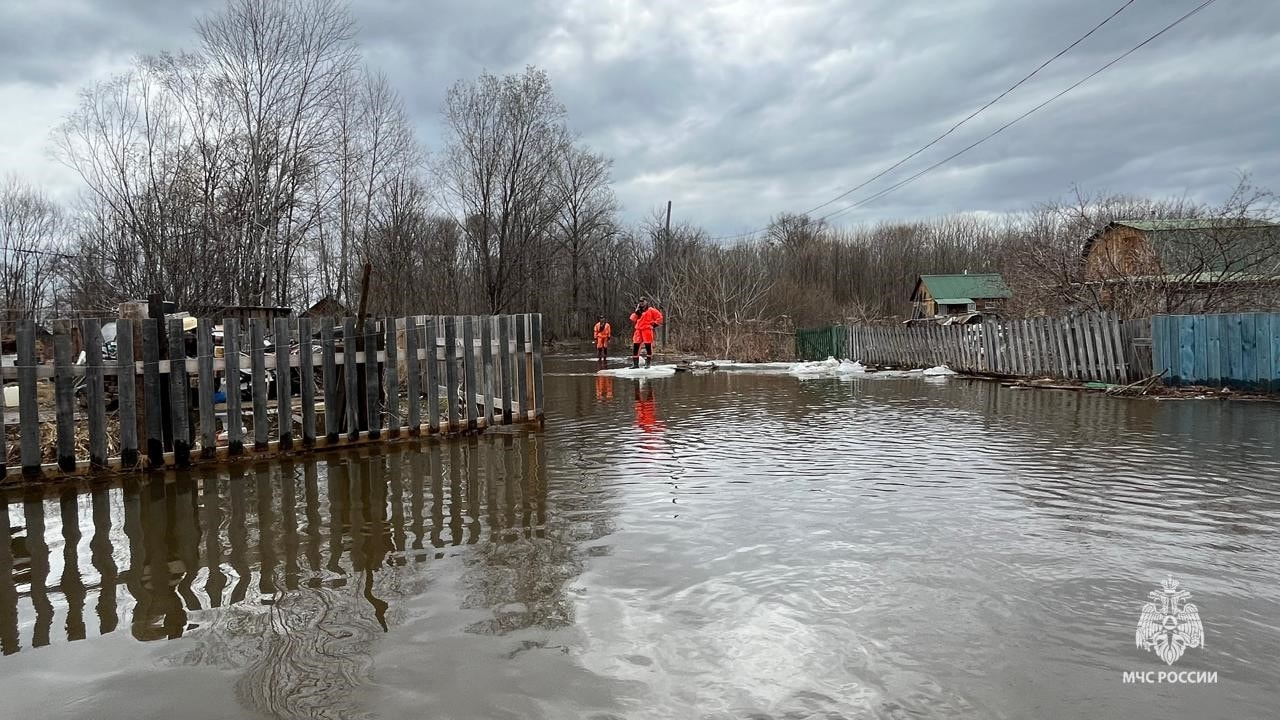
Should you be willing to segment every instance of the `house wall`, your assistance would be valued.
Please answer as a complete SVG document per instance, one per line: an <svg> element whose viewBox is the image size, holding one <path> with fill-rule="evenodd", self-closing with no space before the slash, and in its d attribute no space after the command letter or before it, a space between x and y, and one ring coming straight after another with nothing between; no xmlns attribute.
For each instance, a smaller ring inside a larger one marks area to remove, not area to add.
<svg viewBox="0 0 1280 720"><path fill-rule="evenodd" d="M1156 275L1161 273L1158 260L1144 232L1129 227L1119 226L1107 230L1093 242L1085 261L1085 280L1097 280L1128 276Z"/></svg>

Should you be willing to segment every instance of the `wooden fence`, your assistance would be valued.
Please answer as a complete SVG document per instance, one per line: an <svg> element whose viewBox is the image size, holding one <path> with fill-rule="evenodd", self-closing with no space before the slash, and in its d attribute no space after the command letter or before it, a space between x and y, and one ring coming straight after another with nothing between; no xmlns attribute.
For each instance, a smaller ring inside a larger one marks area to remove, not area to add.
<svg viewBox="0 0 1280 720"><path fill-rule="evenodd" d="M1123 321L1111 314L1097 313L1055 318L997 321L991 320L977 325L950 325L926 324L882 326L854 326L849 331L849 357L864 363L905 367L922 367L945 365L956 371L1015 376L1041 376L1118 383L1132 382L1149 374L1149 354L1144 351L1148 321Z"/></svg>
<svg viewBox="0 0 1280 720"><path fill-rule="evenodd" d="M1171 385L1206 385L1263 391L1280 391L1280 313L1234 313L1203 315L1159 315L1152 318L1152 353L1156 372L1167 371L1164 382Z"/></svg>
<svg viewBox="0 0 1280 720"><path fill-rule="evenodd" d="M65 328L54 336L54 364L37 363L35 325L27 320L17 326L15 366L0 369L6 384L16 380L18 413L5 412L5 432L0 434L0 476L17 464L28 479L50 472L70 473L83 469L185 467L200 459L348 444L423 434L457 434L496 425L542 420L543 408L541 315L486 316L420 316L383 320L280 318L271 321L252 319L244 329L234 317L224 320L217 345L214 319L197 319L193 332L184 330L183 319L116 320L115 358L104 358L101 321L84 320L79 327L85 350L81 363L72 358L71 334Z"/></svg>

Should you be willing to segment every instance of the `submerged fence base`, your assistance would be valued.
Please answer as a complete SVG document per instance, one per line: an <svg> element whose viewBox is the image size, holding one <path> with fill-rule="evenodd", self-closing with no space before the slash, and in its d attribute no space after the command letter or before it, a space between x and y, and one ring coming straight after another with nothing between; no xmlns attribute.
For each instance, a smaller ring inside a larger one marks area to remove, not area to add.
<svg viewBox="0 0 1280 720"><path fill-rule="evenodd" d="M101 321L85 320L79 328L85 349L82 362L73 363L70 332L54 335L54 365L38 364L35 324L24 322L18 327L16 366L2 368L3 378L17 381L18 412L5 414L5 432L0 434L0 475L9 474L16 464L25 478L96 470L183 467L202 461L357 444L425 435L476 432L492 426L541 421L543 414L543 389L541 315L490 316L419 316L382 320L279 318L272 321L251 319L245 329L230 318L218 326L213 319L121 319L114 324L115 341L104 345ZM115 358L106 358L103 351L114 343Z"/></svg>

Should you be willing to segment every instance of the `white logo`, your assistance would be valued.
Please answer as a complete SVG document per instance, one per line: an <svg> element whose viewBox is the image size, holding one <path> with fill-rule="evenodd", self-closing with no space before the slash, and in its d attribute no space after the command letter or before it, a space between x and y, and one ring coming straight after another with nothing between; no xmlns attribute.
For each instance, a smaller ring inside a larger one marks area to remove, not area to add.
<svg viewBox="0 0 1280 720"><path fill-rule="evenodd" d="M1136 634L1136 644L1138 648L1150 651L1154 650L1163 661L1170 665L1177 661L1188 648L1204 647L1204 633L1197 607L1191 603L1184 603L1191 595L1188 591L1178 589L1179 583L1170 577L1163 582L1161 589L1150 592L1149 596L1153 601L1143 606Z"/></svg>

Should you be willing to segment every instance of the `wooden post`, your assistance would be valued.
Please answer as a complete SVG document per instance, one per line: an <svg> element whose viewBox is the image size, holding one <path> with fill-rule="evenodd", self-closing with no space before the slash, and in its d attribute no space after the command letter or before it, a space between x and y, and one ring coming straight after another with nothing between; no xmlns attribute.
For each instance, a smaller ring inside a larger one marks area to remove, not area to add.
<svg viewBox="0 0 1280 720"><path fill-rule="evenodd" d="M249 338L252 378L252 400L254 423L254 440L255 450L261 451L268 449L270 436L268 414L268 400L267 373L265 361L265 344L263 320L259 318L250 318ZM280 380L278 371L276 378L277 385Z"/></svg>
<svg viewBox="0 0 1280 720"><path fill-rule="evenodd" d="M405 320L406 381L408 408L408 423L410 435L420 435L422 419L421 412L421 371L418 353L420 345L418 341L418 316L410 316Z"/></svg>
<svg viewBox="0 0 1280 720"><path fill-rule="evenodd" d="M75 451L75 419L74 378L72 374L71 341L68 321L58 321L55 331L54 342L56 375L55 380L56 414L56 458L59 469L66 473L74 472L76 464Z"/></svg>
<svg viewBox="0 0 1280 720"><path fill-rule="evenodd" d="M463 389L464 407L467 431L475 431L477 427L476 396L477 391L474 317L469 315L463 317Z"/></svg>
<svg viewBox="0 0 1280 720"><path fill-rule="evenodd" d="M277 317L274 321L274 350L277 396L276 400L279 448L285 451L293 448L293 412L291 353L291 323L289 318Z"/></svg>
<svg viewBox="0 0 1280 720"><path fill-rule="evenodd" d="M327 443L333 444L338 441L342 423L339 399L339 378L337 373L334 318L321 318L321 339L323 392L324 396L325 434Z"/></svg>
<svg viewBox="0 0 1280 720"><path fill-rule="evenodd" d="M370 439L379 439L381 435L381 405L379 398L381 387L379 380L378 345L378 335L375 322L372 318L364 319L364 350L365 362L364 371L366 402L366 421Z"/></svg>
<svg viewBox="0 0 1280 720"><path fill-rule="evenodd" d="M240 388L241 378L240 324L237 318L225 318L223 324L224 384L226 388L226 429L228 437L228 452L233 457L242 454L244 450L242 397Z"/></svg>
<svg viewBox="0 0 1280 720"><path fill-rule="evenodd" d="M117 321L117 399L120 428L121 462L123 468L132 468L138 464L138 422L136 389L135 384L136 377L134 345L135 339L135 320L122 318Z"/></svg>
<svg viewBox="0 0 1280 720"><path fill-rule="evenodd" d="M385 323L385 341L384 384L387 434L391 439L399 436L404 419L400 411L400 402L397 331L397 320L393 318L386 318Z"/></svg>
<svg viewBox="0 0 1280 720"><path fill-rule="evenodd" d="M160 347L159 342L159 326L162 321L150 317L142 321L142 344L144 368L144 397L146 404L144 410L147 433L146 447L149 469L158 469L164 467L164 435L163 424L165 415L162 405L168 394L162 392L163 384L159 370Z"/></svg>
<svg viewBox="0 0 1280 720"><path fill-rule="evenodd" d="M315 445L316 437L315 399L314 356L314 342L311 319L306 317L298 319L299 333L299 361L302 420L302 442L304 447L311 447Z"/></svg>
<svg viewBox="0 0 1280 720"><path fill-rule="evenodd" d="M426 393L429 429L433 433L438 433L441 429L440 421L439 384L439 374L437 344L437 317L428 317L425 322L423 343L426 351Z"/></svg>
<svg viewBox="0 0 1280 720"><path fill-rule="evenodd" d="M186 356L184 339L183 320L174 318L168 321L169 343L169 378L174 456L175 465L180 468L190 467L191 434L188 404L189 396L189 384L186 366Z"/></svg>
<svg viewBox="0 0 1280 720"><path fill-rule="evenodd" d="M445 370L446 386L446 404L448 416L448 432L452 433L457 432L460 421L460 415L458 403L458 391L459 387L457 361L458 350L457 345L456 328L457 318L453 316L445 316L444 321L445 354L446 364Z"/></svg>
<svg viewBox="0 0 1280 720"><path fill-rule="evenodd" d="M90 319L83 322L81 334L84 340L86 361L85 366L85 381L90 449L90 464L93 469L100 469L107 467L108 449L106 419L106 402L104 372L104 364L102 352L103 340L100 320Z"/></svg>
<svg viewBox="0 0 1280 720"><path fill-rule="evenodd" d="M214 347L212 333L212 320L208 318L200 318L197 322L198 407L200 420L201 438L201 457L206 459L215 457L217 440L214 392L215 379L214 364Z"/></svg>

